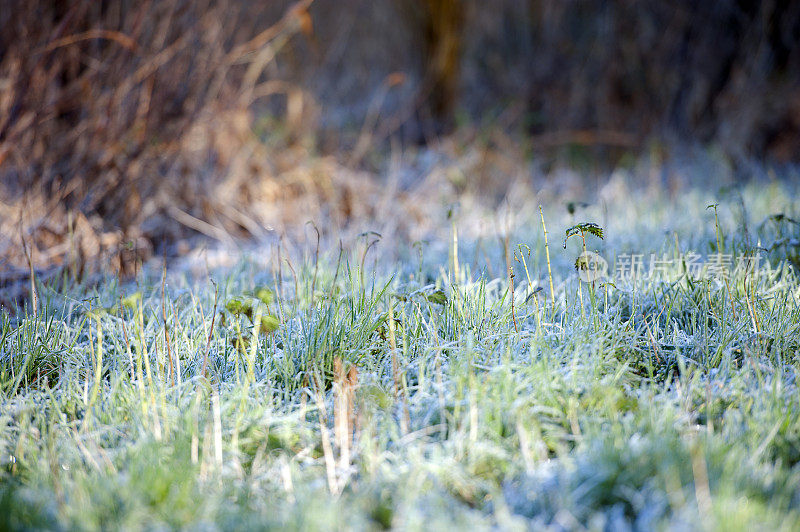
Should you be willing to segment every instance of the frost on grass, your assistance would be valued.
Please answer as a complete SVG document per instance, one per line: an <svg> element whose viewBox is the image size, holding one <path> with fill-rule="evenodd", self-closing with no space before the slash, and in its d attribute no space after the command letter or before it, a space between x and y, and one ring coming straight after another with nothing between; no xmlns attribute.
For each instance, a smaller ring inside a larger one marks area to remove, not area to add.
<svg viewBox="0 0 800 532"><path fill-rule="evenodd" d="M507 278L489 274L506 271L503 251L462 235L460 254L431 248L409 264L371 263L358 250L341 256L299 254L279 276L271 259L252 258L205 278L173 272L163 288L159 276L146 271L133 285L39 285L39 308L3 309L0 320L0 518L9 528L223 528L356 529L411 528L660 529L766 527L795 530L800 524L800 404L798 400L799 286L796 274L797 205L769 187L744 191L748 212L719 203L717 214L706 210L706 197L686 195L680 213L651 198L614 207L627 224L589 205L580 214L599 222L575 226L571 214L544 208L549 227L602 237L592 242L615 270L615 257L658 254L661 275L608 279L580 292L573 261L583 245L573 237L567 250L552 249L553 299L537 209L526 209L509 243L527 249L512 299ZM710 255L723 247L732 258L760 256L760 270L733 269L721 280L687 267L686 252ZM775 216L775 197L786 198L781 216Z"/></svg>

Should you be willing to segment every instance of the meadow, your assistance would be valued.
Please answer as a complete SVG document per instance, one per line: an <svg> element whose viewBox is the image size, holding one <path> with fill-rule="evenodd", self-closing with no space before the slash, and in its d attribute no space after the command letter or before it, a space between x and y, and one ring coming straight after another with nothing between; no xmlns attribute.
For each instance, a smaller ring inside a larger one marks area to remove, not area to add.
<svg viewBox="0 0 800 532"><path fill-rule="evenodd" d="M797 530L800 526L800 306L800 209L796 180L764 180L727 189L688 185L673 193L617 179L586 205L522 198L483 235L469 204L445 214L427 242L392 241L368 230L339 243L306 229L307 239L237 250L208 250L185 262L144 264L133 279L75 279L67 267L61 275L33 284L25 301L0 310L0 529L204 529L376 530L380 529L637 530ZM590 278L577 257L585 250L598 253L609 269ZM213 260L234 255L233 265Z"/></svg>

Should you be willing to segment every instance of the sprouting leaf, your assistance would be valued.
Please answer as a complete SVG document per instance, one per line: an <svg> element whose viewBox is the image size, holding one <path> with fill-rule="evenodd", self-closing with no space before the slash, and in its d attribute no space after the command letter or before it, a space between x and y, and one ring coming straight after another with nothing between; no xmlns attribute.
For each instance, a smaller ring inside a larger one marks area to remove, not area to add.
<svg viewBox="0 0 800 532"><path fill-rule="evenodd" d="M142 296L141 292L137 291L122 299L121 303L123 307L128 309L135 310L137 306L137 303L141 300Z"/></svg>
<svg viewBox="0 0 800 532"><path fill-rule="evenodd" d="M437 304L443 305L447 303L447 296L443 290L437 290L432 293L427 295L426 294L426 299L431 302Z"/></svg>
<svg viewBox="0 0 800 532"><path fill-rule="evenodd" d="M569 228L568 228L565 233L565 248L566 246L566 241L571 237L579 234L581 232L580 231L577 226L573 226Z"/></svg>
<svg viewBox="0 0 800 532"><path fill-rule="evenodd" d="M271 333L275 331L279 328L280 324L280 320L276 317L271 315L261 316L259 331L260 333L265 334Z"/></svg>
<svg viewBox="0 0 800 532"><path fill-rule="evenodd" d="M598 238L603 239L604 237L603 229L598 224L592 223L585 223L580 225L585 232L592 234Z"/></svg>
<svg viewBox="0 0 800 532"><path fill-rule="evenodd" d="M270 289L266 287L262 286L263 287L257 287L254 291L254 296L267 306L274 300L274 292Z"/></svg>
<svg viewBox="0 0 800 532"><path fill-rule="evenodd" d="M574 266L577 271L586 270L588 269L589 261L585 255L580 255L575 261Z"/></svg>
<svg viewBox="0 0 800 532"><path fill-rule="evenodd" d="M566 243L569 238L573 236L588 233L602 239L604 238L603 229L598 224L589 222L585 222L574 225L566 230L565 235L564 247L566 248Z"/></svg>
<svg viewBox="0 0 800 532"><path fill-rule="evenodd" d="M227 302L225 307L231 314L238 315L242 313L244 305L241 299L237 298L233 298Z"/></svg>

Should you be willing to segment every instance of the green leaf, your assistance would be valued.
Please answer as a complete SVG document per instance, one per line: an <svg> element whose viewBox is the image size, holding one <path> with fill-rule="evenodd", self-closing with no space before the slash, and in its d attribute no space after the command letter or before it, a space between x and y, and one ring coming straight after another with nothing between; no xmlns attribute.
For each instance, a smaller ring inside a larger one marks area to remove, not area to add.
<svg viewBox="0 0 800 532"><path fill-rule="evenodd" d="M599 239L603 239L604 237L603 229L598 224L592 223L585 223L581 225L585 232L589 233L599 238Z"/></svg>
<svg viewBox="0 0 800 532"><path fill-rule="evenodd" d="M262 286L258 287L254 290L254 296L267 306L274 300L274 292L270 289L266 287Z"/></svg>
<svg viewBox="0 0 800 532"><path fill-rule="evenodd" d="M591 234L601 239L604 239L603 229L598 224L589 222L585 222L574 225L566 230L565 235L564 247L566 248L566 243L569 238L576 235L581 235L586 233Z"/></svg>
<svg viewBox="0 0 800 532"><path fill-rule="evenodd" d="M276 317L271 315L261 316L261 323L259 328L259 332L263 334L271 333L275 331L279 328L280 324L280 320Z"/></svg>
<svg viewBox="0 0 800 532"><path fill-rule="evenodd" d="M227 302L225 307L231 314L238 315L242 313L244 306L242 300L238 298L233 298Z"/></svg>
<svg viewBox="0 0 800 532"><path fill-rule="evenodd" d="M443 305L447 303L447 296L443 290L437 290L432 293L427 295L426 294L426 299L431 302L437 304Z"/></svg>
<svg viewBox="0 0 800 532"><path fill-rule="evenodd" d="M588 269L589 261L587 257L582 255L575 260L574 267L577 271L583 270L587 270Z"/></svg>

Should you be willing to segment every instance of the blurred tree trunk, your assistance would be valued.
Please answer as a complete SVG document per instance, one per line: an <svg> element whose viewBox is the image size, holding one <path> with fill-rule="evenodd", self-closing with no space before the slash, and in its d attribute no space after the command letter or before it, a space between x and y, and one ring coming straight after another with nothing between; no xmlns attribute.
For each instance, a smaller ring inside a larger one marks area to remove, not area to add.
<svg viewBox="0 0 800 532"><path fill-rule="evenodd" d="M464 23L463 4L461 0L417 0L421 8L425 56L425 76L422 90L428 104L427 107L436 125L437 132L442 132L453 127L454 112L457 106L462 44L462 30Z"/></svg>

